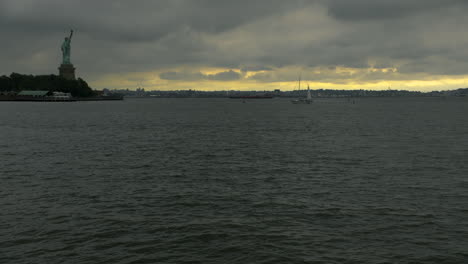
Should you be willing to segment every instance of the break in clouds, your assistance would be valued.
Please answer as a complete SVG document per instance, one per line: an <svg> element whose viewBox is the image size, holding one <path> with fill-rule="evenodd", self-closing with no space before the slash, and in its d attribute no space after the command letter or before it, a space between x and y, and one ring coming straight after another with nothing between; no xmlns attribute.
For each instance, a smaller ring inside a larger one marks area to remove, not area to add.
<svg viewBox="0 0 468 264"><path fill-rule="evenodd" d="M15 72L38 74L55 72L60 60L60 44L70 28L75 29L76 34L72 48L72 61L79 69L80 75L96 79L105 74L123 74L131 72L156 72L157 78L164 80L205 80L228 81L246 79L265 82L296 80L298 69L309 69L309 79L332 81L353 77L362 81L425 78L433 76L466 74L468 67L468 37L464 30L468 22L468 5L462 0L321 0L314 1L298 0L285 1L281 0L203 0L129 1L119 0L81 1L49 0L0 0L0 28L2 35L0 75ZM203 73L200 69L209 67L223 69L215 73Z"/></svg>

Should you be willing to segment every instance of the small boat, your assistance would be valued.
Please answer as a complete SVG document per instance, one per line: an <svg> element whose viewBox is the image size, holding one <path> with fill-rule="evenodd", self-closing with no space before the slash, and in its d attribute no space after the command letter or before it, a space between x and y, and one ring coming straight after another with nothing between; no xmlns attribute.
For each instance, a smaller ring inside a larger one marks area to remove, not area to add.
<svg viewBox="0 0 468 264"><path fill-rule="evenodd" d="M294 104L309 104L313 102L312 97L310 91L309 84L308 86L307 93L307 97L305 98L300 98L290 101ZM301 79L299 76L299 91L300 89L300 85Z"/></svg>
<svg viewBox="0 0 468 264"><path fill-rule="evenodd" d="M294 104L309 104L313 102L310 91L310 90L308 87L307 96L306 98L300 98L290 101Z"/></svg>
<svg viewBox="0 0 468 264"><path fill-rule="evenodd" d="M72 97L71 93L57 92L52 92L54 93L50 96L47 96L45 97L46 101L64 102L69 102L76 101L76 99Z"/></svg>

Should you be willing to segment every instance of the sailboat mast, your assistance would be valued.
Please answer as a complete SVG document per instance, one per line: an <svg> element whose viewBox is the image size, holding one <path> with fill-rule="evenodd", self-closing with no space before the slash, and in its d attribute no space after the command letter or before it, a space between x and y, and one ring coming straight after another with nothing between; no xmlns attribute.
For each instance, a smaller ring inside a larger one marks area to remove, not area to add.
<svg viewBox="0 0 468 264"><path fill-rule="evenodd" d="M300 87L301 81L301 75L299 75L299 90L301 90L301 85Z"/></svg>

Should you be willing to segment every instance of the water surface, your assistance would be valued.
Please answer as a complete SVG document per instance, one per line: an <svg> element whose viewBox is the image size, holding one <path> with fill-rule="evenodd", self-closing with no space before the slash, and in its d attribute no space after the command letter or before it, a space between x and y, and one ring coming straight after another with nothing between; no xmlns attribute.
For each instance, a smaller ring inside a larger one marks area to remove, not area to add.
<svg viewBox="0 0 468 264"><path fill-rule="evenodd" d="M468 100L463 98L362 98L353 104L341 99L322 99L311 105L294 105L284 99L242 101L226 99L130 99L120 102L39 103L0 102L0 263L464 263L468 261L468 166Z"/></svg>

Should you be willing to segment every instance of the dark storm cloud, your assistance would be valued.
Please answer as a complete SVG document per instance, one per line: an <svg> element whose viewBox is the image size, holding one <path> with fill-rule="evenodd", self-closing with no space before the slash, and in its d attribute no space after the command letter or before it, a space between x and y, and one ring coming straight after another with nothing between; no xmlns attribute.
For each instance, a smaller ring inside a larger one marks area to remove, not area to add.
<svg viewBox="0 0 468 264"><path fill-rule="evenodd" d="M222 72L211 75L208 75L208 78L212 80L225 81L237 80L241 78L241 74L240 74L237 72L230 70L228 71Z"/></svg>
<svg viewBox="0 0 468 264"><path fill-rule="evenodd" d="M329 5L329 13L336 18L346 20L360 20L383 19L400 18L405 16L412 15L434 9L444 8L459 4L463 4L466 0L330 0Z"/></svg>
<svg viewBox="0 0 468 264"><path fill-rule="evenodd" d="M274 70L270 67L269 67L257 65L258 66L247 66L241 67L241 71L244 72L250 72L265 71L269 71Z"/></svg>
<svg viewBox="0 0 468 264"><path fill-rule="evenodd" d="M433 74L460 74L468 65L468 39L465 35L466 16L468 5L462 0L285 0L168 0L164 1L84 0L80 1L62 0L0 0L0 30L2 34L0 74L8 74L13 71L29 73L42 73L55 72L60 59L60 44L70 28L76 29L76 33L72 45L72 60L77 66L79 75L96 77L106 73L149 72L155 70L162 72L160 78L168 80L236 80L248 72L262 72L252 79L265 81L279 77L269 71L288 66L374 68L398 67L401 73L409 74L422 71ZM236 71L228 71L211 76L200 73L189 73L178 71L168 71L186 65L240 70L242 74Z"/></svg>
<svg viewBox="0 0 468 264"><path fill-rule="evenodd" d="M178 72L174 71L164 72L159 75L160 78L166 80L171 80L190 81L209 80L224 81L228 81L239 80L242 76L241 74L232 70L221 72L214 74L204 74L200 72Z"/></svg>
<svg viewBox="0 0 468 264"><path fill-rule="evenodd" d="M214 1L206 0L195 1L187 0L154 1L142 0L137 2L120 0L95 1L87 0L78 1L46 0L37 1L27 0L0 0L0 29L2 33L2 39L11 39L11 43L5 43L3 48L12 51L2 54L2 61L12 61L13 70L35 71L58 60L60 55L58 48L69 28L73 28L76 32L72 48L72 57L76 62L95 60L86 70L93 73L109 71L136 71L173 65L198 63L210 65L226 65L237 66L238 62L216 61L210 55L213 45L204 41L204 36L218 34L265 17L283 14L296 7L303 1L292 1L287 3L281 0L257 0L241 1L219 0ZM29 64L23 63L40 52L49 59L37 64ZM1 67L0 72L10 71L5 67ZM31 45L32 42L42 46Z"/></svg>
<svg viewBox="0 0 468 264"><path fill-rule="evenodd" d="M280 14L292 9L296 6L293 0L293 4L278 0L252 0L246 1L214 0L171 0L163 1L141 0L137 2L120 0L109 0L97 1L91 0L71 1L45 0L38 1L20 0L3 0L0 20L2 28L10 30L52 32L63 29L67 25L75 27L95 36L103 38L109 38L124 41L151 41L159 39L181 29L190 29L198 32L219 33L272 14Z"/></svg>

